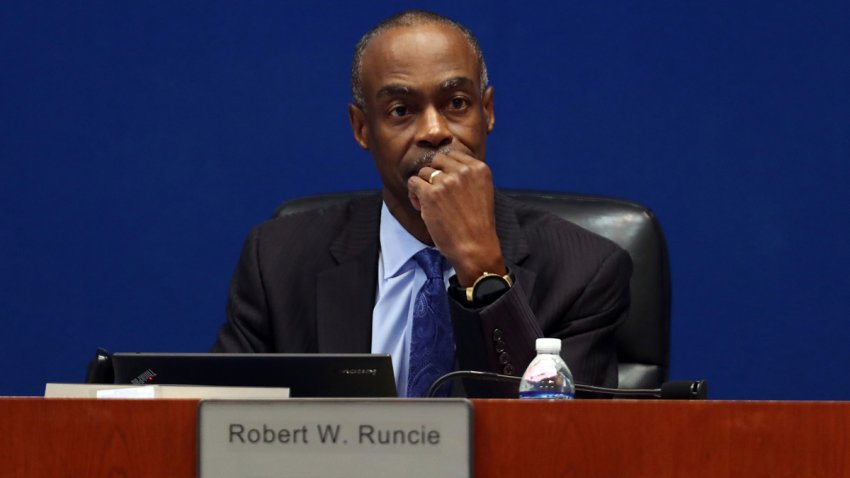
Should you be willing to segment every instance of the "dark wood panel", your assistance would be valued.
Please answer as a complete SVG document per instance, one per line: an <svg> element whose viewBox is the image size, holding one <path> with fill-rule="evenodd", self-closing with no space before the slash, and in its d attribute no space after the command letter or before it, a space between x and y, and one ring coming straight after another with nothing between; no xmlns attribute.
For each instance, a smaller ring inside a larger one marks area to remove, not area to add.
<svg viewBox="0 0 850 478"><path fill-rule="evenodd" d="M197 400L162 401L156 400L108 400L13 398L0 400L0 476L7 477L195 477L195 436Z"/></svg>
<svg viewBox="0 0 850 478"><path fill-rule="evenodd" d="M538 476L594 478L625 477L650 478L677 477L850 477L850 402L706 402L600 401L546 402L509 400L475 400L474 404L476 477L485 478ZM0 398L0 477L196 477L196 401L190 400L76 400L29 398Z"/></svg>
<svg viewBox="0 0 850 478"><path fill-rule="evenodd" d="M525 476L592 477L690 477L850 477L850 404L833 402L738 402L580 401L557 403L514 401L476 401L475 406L476 476L489 478Z"/></svg>

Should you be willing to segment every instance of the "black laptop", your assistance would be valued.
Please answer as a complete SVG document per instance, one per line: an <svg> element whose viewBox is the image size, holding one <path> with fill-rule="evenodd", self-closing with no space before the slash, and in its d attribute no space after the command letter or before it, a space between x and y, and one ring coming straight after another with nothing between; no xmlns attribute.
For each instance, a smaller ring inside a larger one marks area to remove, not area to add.
<svg viewBox="0 0 850 478"><path fill-rule="evenodd" d="M112 357L116 384L167 384L269 387L289 387L291 397L393 397L397 395L390 354L241 354L185 353L115 353Z"/></svg>

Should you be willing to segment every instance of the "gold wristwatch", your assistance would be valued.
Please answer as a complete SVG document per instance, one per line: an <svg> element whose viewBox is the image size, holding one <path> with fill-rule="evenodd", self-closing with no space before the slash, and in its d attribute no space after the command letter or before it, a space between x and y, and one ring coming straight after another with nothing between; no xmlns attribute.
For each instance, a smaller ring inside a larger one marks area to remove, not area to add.
<svg viewBox="0 0 850 478"><path fill-rule="evenodd" d="M456 276L452 278L450 290L452 296L457 300L464 302L468 305L476 308L486 306L492 303L512 287L514 282L509 271L505 275L501 275L493 273L487 272L482 273L474 282L471 287L461 287L457 281Z"/></svg>

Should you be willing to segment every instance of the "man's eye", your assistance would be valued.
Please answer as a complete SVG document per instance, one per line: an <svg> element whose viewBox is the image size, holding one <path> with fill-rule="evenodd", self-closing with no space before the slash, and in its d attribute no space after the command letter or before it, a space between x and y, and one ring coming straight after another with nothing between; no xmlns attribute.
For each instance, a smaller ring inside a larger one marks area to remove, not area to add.
<svg viewBox="0 0 850 478"><path fill-rule="evenodd" d="M464 98L460 97L456 97L451 99L450 103L451 109L456 110L461 110L466 108L470 103Z"/></svg>
<svg viewBox="0 0 850 478"><path fill-rule="evenodd" d="M393 107L390 111L390 115L393 116L398 117L402 117L408 114L408 108L404 106L401 105Z"/></svg>

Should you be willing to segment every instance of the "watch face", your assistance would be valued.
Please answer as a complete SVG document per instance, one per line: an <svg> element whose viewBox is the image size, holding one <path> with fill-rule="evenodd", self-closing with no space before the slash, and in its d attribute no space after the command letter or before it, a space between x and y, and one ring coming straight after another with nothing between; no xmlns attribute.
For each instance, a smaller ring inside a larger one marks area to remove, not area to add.
<svg viewBox="0 0 850 478"><path fill-rule="evenodd" d="M498 275L492 275L483 278L477 283L473 292L474 300L476 303L487 304L491 303L509 289L510 287L506 280Z"/></svg>

